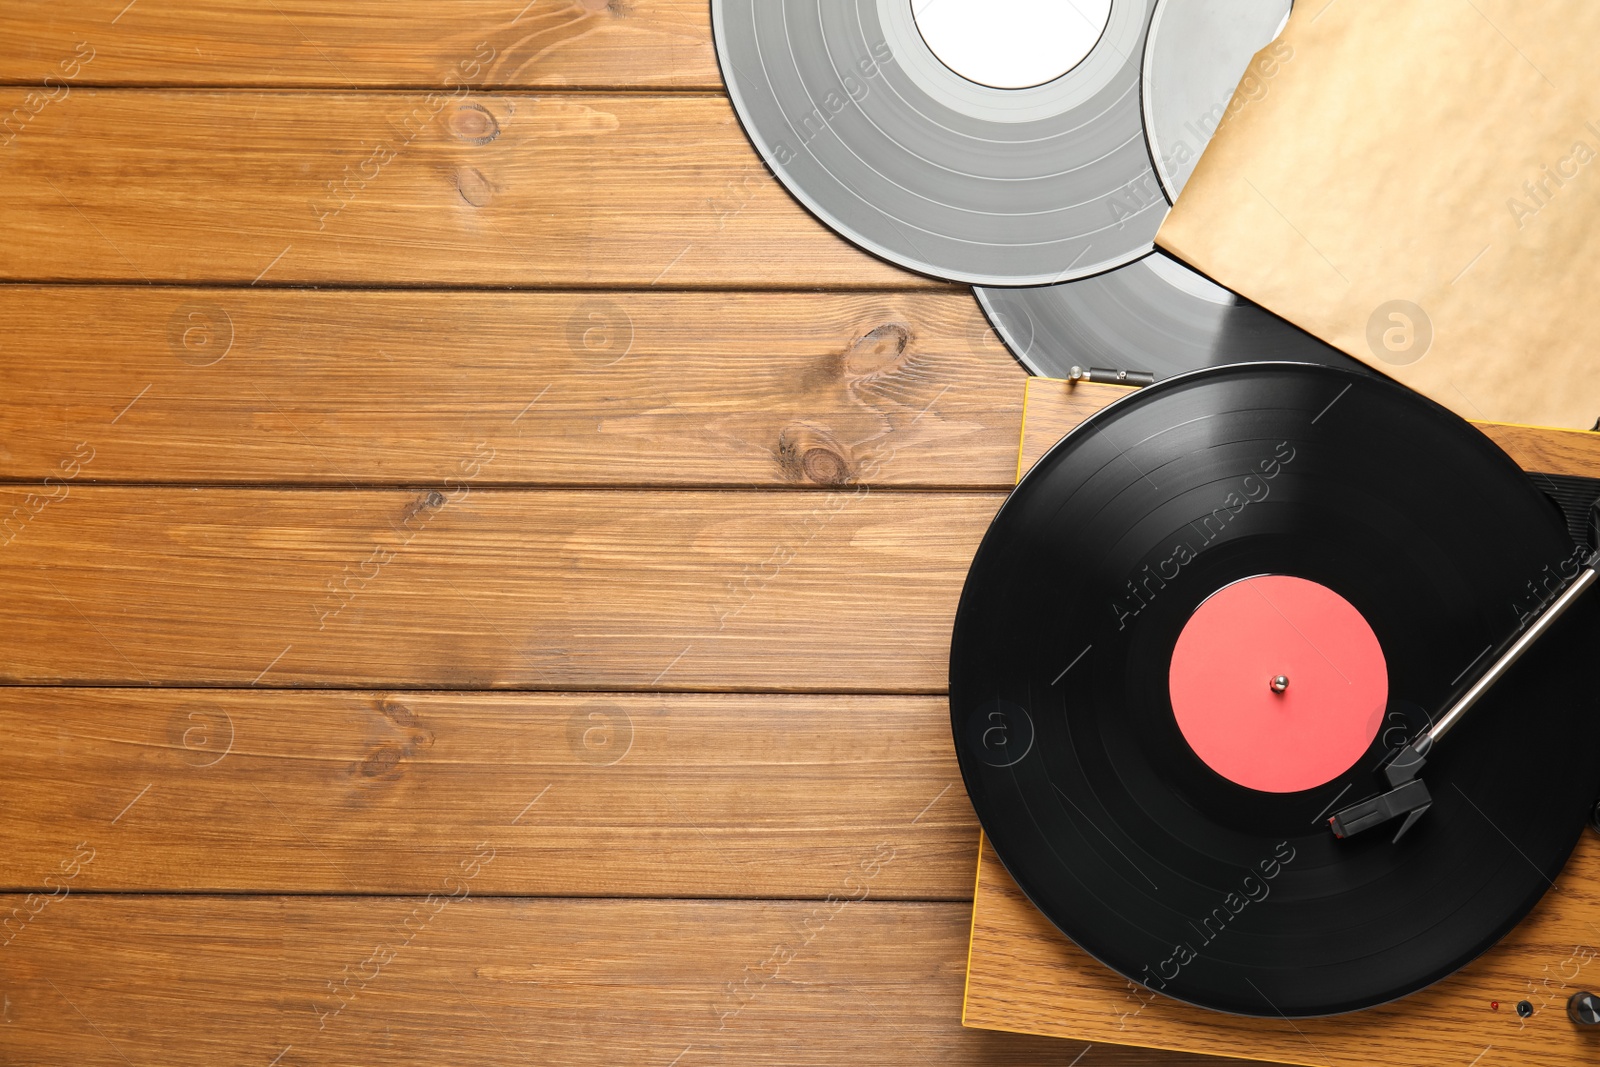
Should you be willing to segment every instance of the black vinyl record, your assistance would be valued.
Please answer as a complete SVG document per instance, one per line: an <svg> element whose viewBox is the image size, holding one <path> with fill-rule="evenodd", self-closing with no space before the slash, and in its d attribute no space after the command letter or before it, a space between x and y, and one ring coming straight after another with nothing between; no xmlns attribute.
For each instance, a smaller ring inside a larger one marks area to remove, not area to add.
<svg viewBox="0 0 1600 1067"><path fill-rule="evenodd" d="M1029 88L998 89L967 80L943 65L921 36L909 0L712 0L713 29L720 68L742 126L768 166L798 200L838 233L891 262L944 279L986 285L1041 285L1091 275L1146 255L1168 207L1147 146L1141 102L1141 64L1155 0L1115 0L1108 24L1084 59L1058 78Z"/></svg>
<svg viewBox="0 0 1600 1067"><path fill-rule="evenodd" d="M976 288L974 292L984 312L1007 347L1032 374L1065 379L1073 366L1149 372L1159 379L1210 366L1262 361L1310 362L1364 371L1361 363L1279 317L1221 287L1158 250L1133 263L1091 278L1036 288Z"/></svg>
<svg viewBox="0 0 1600 1067"><path fill-rule="evenodd" d="M1310 365L1261 364L1204 370L1160 382L1109 406L1068 435L1021 481L981 543L955 618L950 677L952 727L965 784L997 854L1033 903L1086 952L1131 979L1179 1000L1230 1013L1289 1018L1349 1012L1399 998L1450 974L1507 934L1557 879L1600 789L1600 710L1586 672L1600 637L1600 607L1582 599L1435 748L1423 773L1435 803L1398 843L1381 828L1340 841L1328 830L1328 812L1381 790L1376 770L1385 753L1416 738L1477 660L1514 630L1536 591L1573 559L1574 546L1556 509L1488 438L1443 408L1381 378ZM1346 771L1312 789L1269 792L1237 785L1199 758L1176 722L1168 678L1178 638L1203 602L1241 581L1276 574L1334 590L1371 626L1387 670L1382 730Z"/></svg>

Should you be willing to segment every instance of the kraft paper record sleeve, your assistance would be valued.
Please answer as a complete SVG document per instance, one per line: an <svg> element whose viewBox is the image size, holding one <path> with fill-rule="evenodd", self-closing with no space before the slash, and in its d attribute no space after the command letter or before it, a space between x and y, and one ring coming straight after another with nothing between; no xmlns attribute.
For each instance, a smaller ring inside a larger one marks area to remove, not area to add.
<svg viewBox="0 0 1600 1067"><path fill-rule="evenodd" d="M1299 0L1275 50L1271 76L1247 78L1156 240L1161 247L1244 296L1468 418L1588 430L1600 420L1595 328L1600 316L1600 102L1600 2L1573 0L1517 3L1510 0Z"/></svg>

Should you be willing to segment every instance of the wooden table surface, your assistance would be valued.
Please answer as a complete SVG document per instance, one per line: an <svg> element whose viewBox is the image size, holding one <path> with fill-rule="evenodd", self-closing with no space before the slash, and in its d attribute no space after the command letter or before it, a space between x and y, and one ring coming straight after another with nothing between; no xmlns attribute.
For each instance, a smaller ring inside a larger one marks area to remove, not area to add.
<svg viewBox="0 0 1600 1067"><path fill-rule="evenodd" d="M0 777L0 1062L7 1064L1073 1064L1202 1064L1198 1059L962 1029L958 1024L978 831L950 749L944 691L950 619L971 554L1014 475L1023 379L965 290L899 271L840 241L788 198L743 138L715 69L706 0L6 0L0 11L0 710L6 740Z"/></svg>

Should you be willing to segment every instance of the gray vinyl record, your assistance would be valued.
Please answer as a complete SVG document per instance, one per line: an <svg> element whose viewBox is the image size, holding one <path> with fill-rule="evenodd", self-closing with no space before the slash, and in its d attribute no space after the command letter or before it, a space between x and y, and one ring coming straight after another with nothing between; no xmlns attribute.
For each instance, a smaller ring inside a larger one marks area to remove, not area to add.
<svg viewBox="0 0 1600 1067"><path fill-rule="evenodd" d="M1238 91L1242 108L1266 93L1283 57L1284 45L1273 49L1252 64L1252 59L1279 35L1292 8L1292 0L1159 0L1147 41L1142 76L1142 102L1148 141L1165 196L1174 203Z"/></svg>
<svg viewBox="0 0 1600 1067"><path fill-rule="evenodd" d="M1205 367L1244 362L1281 360L1365 370L1361 363L1157 251L1134 263L1092 278L1041 288L989 288L976 290L978 301L1006 345L1030 372L1046 377L1067 378L1073 366L1149 372L1159 379Z"/></svg>
<svg viewBox="0 0 1600 1067"><path fill-rule="evenodd" d="M1141 99L1141 66L1155 0L1112 0L1108 25L1083 60L1055 80L1025 89L997 89L959 77L936 57L917 30L910 0L711 0L718 60L737 115L765 163L799 201L841 235L891 262L940 278L982 285L1040 285L1096 274L1147 255L1167 206L1146 142Z"/></svg>
<svg viewBox="0 0 1600 1067"><path fill-rule="evenodd" d="M1065 378L1073 366L1145 371L1161 378L1207 366L1266 360L1289 360L1358 369L1362 364L1155 250L1135 262L1094 276L1036 288L976 288L978 300L1004 342L1031 373ZM1147 39L1142 80L1144 119L1163 194L1161 216L1176 198L1239 88L1242 101L1266 90L1266 79L1278 61L1270 50L1252 65L1252 59L1278 35L1290 11L1290 0L1158 0Z"/></svg>

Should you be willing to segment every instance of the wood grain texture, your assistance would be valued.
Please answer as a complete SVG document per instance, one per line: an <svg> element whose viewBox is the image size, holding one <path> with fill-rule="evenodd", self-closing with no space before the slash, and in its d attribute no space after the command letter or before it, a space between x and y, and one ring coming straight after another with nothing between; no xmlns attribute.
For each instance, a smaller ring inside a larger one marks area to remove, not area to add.
<svg viewBox="0 0 1600 1067"><path fill-rule="evenodd" d="M1594 477L1600 472L1600 435L1595 432L1539 428L1503 424L1475 422L1476 426L1492 439L1525 469L1544 473Z"/></svg>
<svg viewBox="0 0 1600 1067"><path fill-rule="evenodd" d="M968 910L962 904L905 904L870 900L874 868L893 869L873 852L861 856L856 880L831 903L548 901L477 899L472 888L501 860L471 843L461 850L466 867L431 899L70 897L49 903L2 951L6 983L0 1055L5 1062L99 1065L239 1063L296 1067L320 1064L542 1064L659 1067L704 1065L1065 1065L1085 1046L964 1029L957 1024ZM1208 1060L1095 1048L1084 1064L1178 1067ZM24 900L0 897L0 915Z"/></svg>
<svg viewBox="0 0 1600 1067"><path fill-rule="evenodd" d="M52 103L31 90L0 89L0 116L21 108L21 118L0 135L0 180L4 180L8 238L0 247L0 279L448 286L536 286L945 287L881 262L837 237L792 200L761 163L722 96L488 93L465 83L452 93L76 90Z"/></svg>
<svg viewBox="0 0 1600 1067"><path fill-rule="evenodd" d="M712 48L708 5L700 0L452 0L444 4L422 0L276 0L266 4L232 0L80 0L70 5L44 0L12 0L0 8L0 83L41 84L47 75L71 85L208 86L319 86L331 88L447 88L468 75L492 87L632 87L721 89L721 82ZM81 41L91 44L94 56L69 80L60 64Z"/></svg>
<svg viewBox="0 0 1600 1067"><path fill-rule="evenodd" d="M966 1024L1085 1040L1226 1055L1261 1057L1317 1067L1365 1067L1376 1062L1406 1067L1464 1064L1561 1067L1594 1059L1593 1035L1578 1030L1565 1017L1566 997L1595 982L1600 943L1594 919L1600 912L1600 841L1587 830L1553 891L1495 949L1436 985L1389 1005L1337 1017L1288 1021L1229 1016L1190 1006L1137 987L1087 956L1049 923L1025 897L985 841L980 866L964 1017ZM1525 1023L1513 1006L1526 998L1535 1012Z"/></svg>
<svg viewBox="0 0 1600 1067"><path fill-rule="evenodd" d="M481 439L493 445L496 459L479 480L500 485L697 485L834 487L845 484L1003 488L1010 485L1025 374L995 338L969 294L825 293L388 292L0 286L0 315L7 332L0 379L0 478L42 480L82 441L94 442L95 457L79 476L85 481L223 483L420 484L455 476L461 454Z"/></svg>
<svg viewBox="0 0 1600 1067"><path fill-rule="evenodd" d="M465 449L459 478L425 491L207 490L73 485L0 489L0 589L0 682L41 683L584 689L666 689L943 692L951 620L973 550L1002 499L996 494L901 493L860 488L825 493L540 491L474 490L472 478L492 470L492 456Z"/></svg>
<svg viewBox="0 0 1600 1067"><path fill-rule="evenodd" d="M821 898L837 889L862 857L885 845L895 857L873 881L874 898L971 900L971 847L977 830L950 746L948 706L939 698L564 694L0 689L0 720L6 736L7 811L0 823L0 888L50 892L44 881L79 840L108 841L79 886L100 891L152 890L426 894L454 871L464 846L492 839L498 858L474 883L474 893L507 895Z"/></svg>
<svg viewBox="0 0 1600 1067"><path fill-rule="evenodd" d="M1133 392L1126 387L1072 382L1064 380L1029 377L1024 386L1025 397L1021 439L1014 475L1018 481L1057 442L1086 418L1108 404Z"/></svg>

